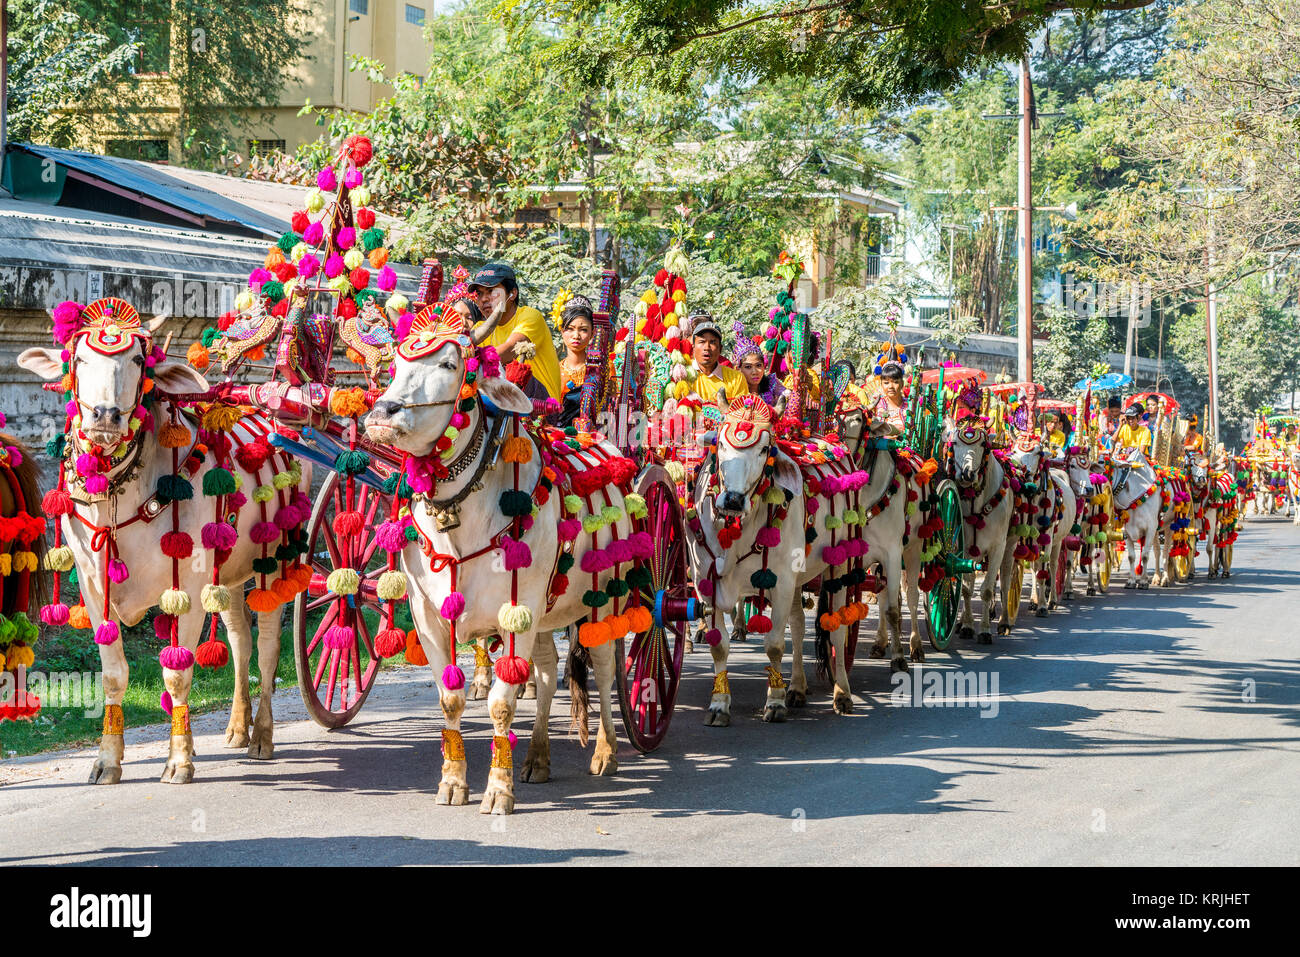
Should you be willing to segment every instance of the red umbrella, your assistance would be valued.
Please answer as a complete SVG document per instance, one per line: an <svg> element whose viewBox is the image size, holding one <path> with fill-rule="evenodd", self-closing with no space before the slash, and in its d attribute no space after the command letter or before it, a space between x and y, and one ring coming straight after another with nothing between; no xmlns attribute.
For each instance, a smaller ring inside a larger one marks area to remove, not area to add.
<svg viewBox="0 0 1300 957"><path fill-rule="evenodd" d="M949 385L955 382L963 382L971 380L981 383L987 381L987 374L982 370L974 368L957 366L949 367L928 369L923 371L921 381L923 385L934 385L938 383L941 371L945 385Z"/></svg>

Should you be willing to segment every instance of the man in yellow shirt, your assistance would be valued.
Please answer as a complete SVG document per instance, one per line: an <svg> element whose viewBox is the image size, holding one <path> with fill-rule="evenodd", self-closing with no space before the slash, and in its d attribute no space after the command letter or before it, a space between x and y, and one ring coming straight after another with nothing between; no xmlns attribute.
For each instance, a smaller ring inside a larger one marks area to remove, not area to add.
<svg viewBox="0 0 1300 957"><path fill-rule="evenodd" d="M692 316L692 337L693 355L698 371L694 384L694 390L703 403L717 403L719 391L724 391L728 406L735 398L749 394L748 380L740 370L720 364L722 348L722 331L708 313L699 313Z"/></svg>
<svg viewBox="0 0 1300 957"><path fill-rule="evenodd" d="M1114 436L1113 449L1135 448L1149 456L1151 451L1151 433L1148 427L1140 423L1140 418L1145 410L1143 404L1135 402L1129 405L1124 414L1126 419Z"/></svg>
<svg viewBox="0 0 1300 957"><path fill-rule="evenodd" d="M515 359L517 346L526 340L532 343L536 353L527 362L535 378L553 399L561 400L561 388L559 362L549 326L541 312L530 306L519 306L519 291L513 267L504 263L488 263L474 275L469 285L470 291L476 294L479 306L484 315L490 315L503 301L506 305L503 318L486 342L497 350L503 367Z"/></svg>

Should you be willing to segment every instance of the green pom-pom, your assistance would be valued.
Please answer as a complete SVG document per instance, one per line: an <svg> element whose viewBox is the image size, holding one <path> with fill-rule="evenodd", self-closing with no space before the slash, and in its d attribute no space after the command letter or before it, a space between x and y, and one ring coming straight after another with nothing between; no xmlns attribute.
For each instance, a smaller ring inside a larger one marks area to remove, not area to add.
<svg viewBox="0 0 1300 957"><path fill-rule="evenodd" d="M263 284L262 289L262 294L268 298L273 304L281 301L284 297L284 288L283 283L273 280Z"/></svg>
<svg viewBox="0 0 1300 957"><path fill-rule="evenodd" d="M400 477L399 473L393 473L383 480L382 487L383 491L389 495L396 494Z"/></svg>
<svg viewBox="0 0 1300 957"><path fill-rule="evenodd" d="M476 402L475 398L469 397L460 401L458 407L458 411L464 412L468 413L474 409Z"/></svg>
<svg viewBox="0 0 1300 957"><path fill-rule="evenodd" d="M367 471L371 463L370 455L360 450L344 450L337 455L334 462L335 471L341 475L360 475Z"/></svg>
<svg viewBox="0 0 1300 957"><path fill-rule="evenodd" d="M576 427L572 426L566 426L563 431L566 436L570 437L574 437L578 435L578 431Z"/></svg>
<svg viewBox="0 0 1300 957"><path fill-rule="evenodd" d="M222 336L220 330L215 327L206 327L201 334L200 341L205 348L210 348L218 337Z"/></svg>
<svg viewBox="0 0 1300 957"><path fill-rule="evenodd" d="M159 477L156 493L158 501L163 504L169 504L175 501L182 501L192 499L193 495L193 485L186 479L177 475L164 475Z"/></svg>
<svg viewBox="0 0 1300 957"><path fill-rule="evenodd" d="M34 644L39 634L38 626L30 620L25 612L17 611L11 615L10 620L16 628L16 636L18 640L30 645Z"/></svg>
<svg viewBox="0 0 1300 957"><path fill-rule="evenodd" d="M503 514L511 518L527 515L532 511L532 502L531 497L528 493L517 490L507 490L501 493L499 500L499 506Z"/></svg>
<svg viewBox="0 0 1300 957"><path fill-rule="evenodd" d="M353 297L359 308L367 302L378 297L380 294L376 289L368 288L355 293Z"/></svg>
<svg viewBox="0 0 1300 957"><path fill-rule="evenodd" d="M286 256L290 255L294 247L302 240L300 236L292 231L283 233L276 245L284 252Z"/></svg>
<svg viewBox="0 0 1300 957"><path fill-rule="evenodd" d="M467 384L471 384L477 381L478 375L477 371L467 371L465 375L465 381Z"/></svg>
<svg viewBox="0 0 1300 957"><path fill-rule="evenodd" d="M638 565L630 570L625 576L625 579L630 586L634 588L649 588L652 583L651 574L649 568L643 565Z"/></svg>
<svg viewBox="0 0 1300 957"><path fill-rule="evenodd" d="M560 574L567 574L569 570L573 567L575 561L572 555L567 553L562 553L557 562L557 572Z"/></svg>
<svg viewBox="0 0 1300 957"><path fill-rule="evenodd" d="M67 573L67 577L70 584L75 585L79 584L79 574L75 568Z"/></svg>
<svg viewBox="0 0 1300 957"><path fill-rule="evenodd" d="M585 606L593 608L601 608L609 602L609 597L603 590L589 590L584 593L582 601Z"/></svg>
<svg viewBox="0 0 1300 957"><path fill-rule="evenodd" d="M45 449L46 453L54 458L61 458L64 454L66 443L66 435L58 435L46 442Z"/></svg>
<svg viewBox="0 0 1300 957"><path fill-rule="evenodd" d="M204 474L202 486L204 496L216 496L232 494L237 490L234 477L227 469L217 467Z"/></svg>
<svg viewBox="0 0 1300 957"><path fill-rule="evenodd" d="M414 542L418 540L419 534L418 530L413 523L404 529L404 537L410 542Z"/></svg>
<svg viewBox="0 0 1300 957"><path fill-rule="evenodd" d="M629 592L630 586L626 581L618 579L614 579L606 584L605 590L608 595L614 598L621 598Z"/></svg>
<svg viewBox="0 0 1300 957"><path fill-rule="evenodd" d="M275 559L280 562L291 562L299 554L298 549L294 544L285 542L277 546L274 553Z"/></svg>
<svg viewBox="0 0 1300 957"><path fill-rule="evenodd" d="M769 569L760 569L752 573L750 580L753 587L762 590L774 588L777 582L777 577L775 573Z"/></svg>
<svg viewBox="0 0 1300 957"><path fill-rule="evenodd" d="M366 253L382 246L384 241L384 232L382 227L374 226L369 229L365 230L361 235L363 247Z"/></svg>
<svg viewBox="0 0 1300 957"><path fill-rule="evenodd" d="M252 566L254 572L258 574L274 574L278 568L278 561L273 557L258 557L253 559Z"/></svg>

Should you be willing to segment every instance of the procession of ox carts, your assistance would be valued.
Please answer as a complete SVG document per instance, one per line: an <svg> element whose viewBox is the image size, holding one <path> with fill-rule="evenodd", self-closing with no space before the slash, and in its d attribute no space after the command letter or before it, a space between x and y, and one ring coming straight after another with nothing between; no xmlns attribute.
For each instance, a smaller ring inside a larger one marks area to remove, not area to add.
<svg viewBox="0 0 1300 957"><path fill-rule="evenodd" d="M54 308L54 348L29 348L18 360L66 404L65 428L47 448L61 465L54 487L38 491L31 454L4 439L1 660L10 671L31 665L38 626L25 612L39 604L43 624L84 629L100 649L107 706L91 783L119 782L124 749L122 699L129 677L121 630L153 615L172 729L163 781L187 783L195 774L187 698L194 667L234 667L236 688L225 742L263 760L273 757L272 701L283 613L290 608L299 687L312 718L333 729L356 717L389 657L432 667L444 721L438 804L468 804L471 789L461 722L490 721L494 738L482 811L510 814L515 800L516 700L536 696L536 717L517 777L539 783L550 777L549 721L559 665L554 632L568 631L570 704L581 743L588 746L588 681L600 698L591 774L617 771L616 701L625 737L641 753L660 747L669 731L687 653L711 654L714 678L705 723L730 725L729 655L733 642L762 641L768 662L762 721L780 722L828 689L834 713L851 713L854 658L888 658L894 671L965 640L990 645L1030 609L1043 617L1080 589L1103 594L1126 563L1125 589L1168 585L1200 576L1231 577L1233 544L1246 511L1295 510L1294 418L1262 415L1246 456L1230 456L1167 394L1125 395L1118 413L1090 381L1072 399L1049 399L1034 382L1000 382L977 368L928 364L889 335L861 375L795 305L800 264L784 253L774 271L789 284L745 341L784 386L780 400L694 389L685 256L673 249L651 287L627 309L612 271L593 294L592 337L571 424L560 425L560 403L531 390L527 348L504 362L494 342L504 310L458 307L466 282L429 259L413 300L400 294L364 180L369 144L348 142L227 316L181 353L159 319L143 322L131 303L111 298ZM248 680L256 641L260 699L254 711ZM810 686L803 655L811 636L818 682ZM40 705L30 701L2 717L28 718Z"/></svg>

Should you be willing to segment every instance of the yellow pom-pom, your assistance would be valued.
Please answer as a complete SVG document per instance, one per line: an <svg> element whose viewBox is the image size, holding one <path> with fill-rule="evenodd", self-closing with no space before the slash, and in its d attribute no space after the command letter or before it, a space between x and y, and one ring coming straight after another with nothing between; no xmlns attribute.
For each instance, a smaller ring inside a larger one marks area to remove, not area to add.
<svg viewBox="0 0 1300 957"><path fill-rule="evenodd" d="M404 598L407 592L407 580L405 574L396 570L390 570L380 574L376 584L376 590L379 598L386 601L395 601Z"/></svg>
<svg viewBox="0 0 1300 957"><path fill-rule="evenodd" d="M296 482L291 472L283 471L275 474L272 479L272 483L275 489L282 490L286 490L296 484Z"/></svg>
<svg viewBox="0 0 1300 957"><path fill-rule="evenodd" d="M684 290L678 290L673 293L672 297L675 302L680 303L684 302L686 298L686 294Z"/></svg>
<svg viewBox="0 0 1300 957"><path fill-rule="evenodd" d="M674 460L670 460L664 463L664 467L670 478L676 484L681 484L685 479L685 468L681 463Z"/></svg>
<svg viewBox="0 0 1300 957"><path fill-rule="evenodd" d="M229 610L231 603L231 595L227 586L216 584L205 584L201 591L201 608L208 613L217 613Z"/></svg>
<svg viewBox="0 0 1300 957"><path fill-rule="evenodd" d="M234 302L235 309L241 312L245 312L251 309L255 302L255 297L251 291L245 290L237 295Z"/></svg>
<svg viewBox="0 0 1300 957"><path fill-rule="evenodd" d="M763 500L764 504L775 505L779 505L783 503L785 499L784 492L778 487L774 486L766 491L763 496Z"/></svg>
<svg viewBox="0 0 1300 957"><path fill-rule="evenodd" d="M325 585L329 591L338 595L351 595L358 593L360 582L360 577L357 571L351 568L339 568L330 572Z"/></svg>
<svg viewBox="0 0 1300 957"><path fill-rule="evenodd" d="M655 292L653 289L649 289L640 296L640 301L645 302L648 306L657 302L657 297Z"/></svg>
<svg viewBox="0 0 1300 957"><path fill-rule="evenodd" d="M14 644L9 649L5 663L5 669L12 671L20 667L30 668L34 663L34 650L25 644Z"/></svg>
<svg viewBox="0 0 1300 957"><path fill-rule="evenodd" d="M522 436L514 436L506 439L503 449L503 457L506 462L519 463L527 463L532 459L533 449L531 442Z"/></svg>
<svg viewBox="0 0 1300 957"><path fill-rule="evenodd" d="M177 616L187 614L192 606L189 594L182 590L168 588L160 597L159 606L164 613Z"/></svg>
<svg viewBox="0 0 1300 957"><path fill-rule="evenodd" d="M313 188L308 191L305 201L305 207L308 212L319 212L324 208L326 200L321 191L317 188Z"/></svg>
<svg viewBox="0 0 1300 957"><path fill-rule="evenodd" d="M45 567L51 571L61 573L71 570L74 566L74 558L71 548L65 545L60 545L47 551L45 558Z"/></svg>
<svg viewBox="0 0 1300 957"><path fill-rule="evenodd" d="M633 518L644 518L648 513L648 507L643 497L635 493L630 493L624 497L624 504L628 514Z"/></svg>
<svg viewBox="0 0 1300 957"><path fill-rule="evenodd" d="M13 570L13 562L12 557L9 553L0 554L0 576L9 576Z"/></svg>
<svg viewBox="0 0 1300 957"><path fill-rule="evenodd" d="M532 613L528 606L513 604L506 602L500 608L498 614L498 623L503 632L518 634L531 632L533 622Z"/></svg>
<svg viewBox="0 0 1300 957"><path fill-rule="evenodd" d="M604 525L608 525L616 523L624 517L623 510L617 506L609 505L602 508L601 513L601 520Z"/></svg>
<svg viewBox="0 0 1300 957"><path fill-rule="evenodd" d="M402 312L408 307L409 303L408 298L400 294L396 294L388 298L385 304L386 308L398 312Z"/></svg>
<svg viewBox="0 0 1300 957"><path fill-rule="evenodd" d="M15 558L15 570L20 572L25 571L36 571L40 565L35 552L29 551L24 551L18 553Z"/></svg>
<svg viewBox="0 0 1300 957"><path fill-rule="evenodd" d="M361 266L364 261L364 255L360 249L355 247L347 251L343 258L345 263L349 269L355 269Z"/></svg>
<svg viewBox="0 0 1300 957"><path fill-rule="evenodd" d="M364 207L370 204L372 196L369 187L362 185L350 190L349 195L354 208Z"/></svg>
<svg viewBox="0 0 1300 957"><path fill-rule="evenodd" d="M583 507L583 501L579 496L573 495L566 495L563 500L565 511L571 514L575 514Z"/></svg>
<svg viewBox="0 0 1300 957"><path fill-rule="evenodd" d="M271 501L275 496L275 490L272 486L266 485L259 485L254 490L252 494L253 501L259 503L263 503Z"/></svg>

